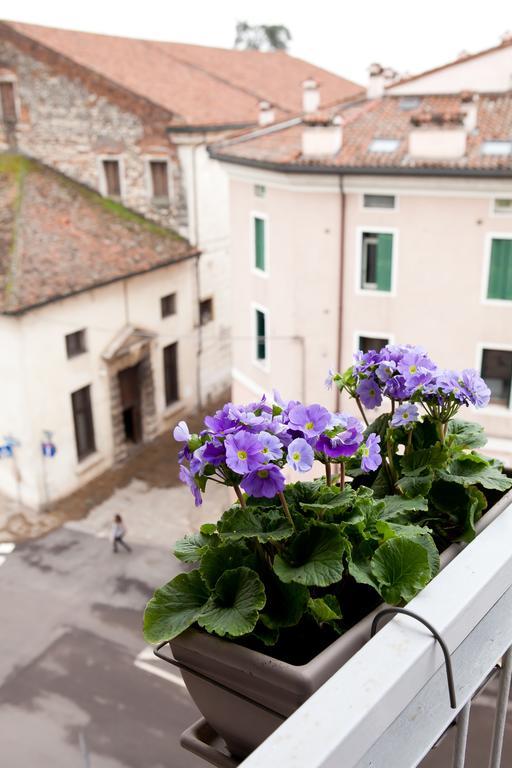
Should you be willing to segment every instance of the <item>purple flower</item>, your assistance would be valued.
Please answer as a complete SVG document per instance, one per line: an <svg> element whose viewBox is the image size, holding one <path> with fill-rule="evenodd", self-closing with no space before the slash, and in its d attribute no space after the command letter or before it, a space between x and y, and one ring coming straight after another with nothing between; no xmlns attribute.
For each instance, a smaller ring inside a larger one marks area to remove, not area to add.
<svg viewBox="0 0 512 768"><path fill-rule="evenodd" d="M314 453L312 448L305 439L300 437L293 440L288 447L287 458L287 462L294 470L304 472L310 470L314 461Z"/></svg>
<svg viewBox="0 0 512 768"><path fill-rule="evenodd" d="M402 426L406 427L418 421L420 417L418 409L416 405L409 403L404 403L397 408L392 418L390 423L392 427L398 427Z"/></svg>
<svg viewBox="0 0 512 768"><path fill-rule="evenodd" d="M204 457L206 446L207 445L203 445L196 449L193 453L192 457L190 461L190 471L192 475L203 474L204 469L208 462Z"/></svg>
<svg viewBox="0 0 512 768"><path fill-rule="evenodd" d="M239 424L238 420L231 415L231 409L234 407L232 403L227 403L212 416L205 417L204 422L210 431L215 434L220 435L228 434L233 432L238 428Z"/></svg>
<svg viewBox="0 0 512 768"><path fill-rule="evenodd" d="M226 461L226 455L224 445L216 441L210 441L205 444L204 449L203 457L206 462L214 466L218 466Z"/></svg>
<svg viewBox="0 0 512 768"><path fill-rule="evenodd" d="M461 378L462 390L467 396L470 402L477 408L483 408L489 403L491 392L485 382L474 369L464 369L461 374Z"/></svg>
<svg viewBox="0 0 512 768"><path fill-rule="evenodd" d="M332 389L334 376L336 375L334 370L331 366L328 371L328 374L324 382L326 389L330 390Z"/></svg>
<svg viewBox="0 0 512 768"><path fill-rule="evenodd" d="M321 434L328 424L330 420L331 416L328 410L317 403L307 407L303 405L297 405L292 408L289 413L289 423L291 428L299 430L308 437L315 437Z"/></svg>
<svg viewBox="0 0 512 768"><path fill-rule="evenodd" d="M364 427L361 421L355 417L340 413L333 415L326 433L320 436L315 446L315 450L322 452L333 458L337 458L343 456L351 456L357 451L363 439L363 435Z"/></svg>
<svg viewBox="0 0 512 768"><path fill-rule="evenodd" d="M230 469L239 474L243 475L262 466L261 444L255 435L245 431L241 431L235 434L228 434L225 441L226 457L226 463Z"/></svg>
<svg viewBox="0 0 512 768"><path fill-rule="evenodd" d="M284 477L279 468L271 463L262 468L249 472L243 479L240 484L246 493L250 496L272 498L278 493L283 490L285 483Z"/></svg>
<svg viewBox="0 0 512 768"><path fill-rule="evenodd" d="M433 380L425 389L426 394L438 394L439 392L445 395L453 395L456 400L463 400L464 398L461 389L461 385L459 381L459 375L456 371L446 370L437 371Z"/></svg>
<svg viewBox="0 0 512 768"><path fill-rule="evenodd" d="M394 400L405 400L409 395L406 385L405 378L400 375L391 377L385 384L384 389L385 395Z"/></svg>
<svg viewBox="0 0 512 768"><path fill-rule="evenodd" d="M180 468L179 476L180 480L188 486L194 497L195 502L195 506L200 506L202 503L202 499L199 487L198 487L192 474L189 469L182 465Z"/></svg>
<svg viewBox="0 0 512 768"><path fill-rule="evenodd" d="M382 458L380 454L380 437L374 433L371 433L362 448L362 454L361 469L366 472L370 472L376 470L382 462Z"/></svg>
<svg viewBox="0 0 512 768"><path fill-rule="evenodd" d="M191 434L187 425L185 421L180 421L174 429L173 434L174 439L178 442L187 442L191 439Z"/></svg>
<svg viewBox="0 0 512 768"><path fill-rule="evenodd" d="M422 351L412 350L403 355L402 359L398 363L398 370L405 378L407 387L410 392L419 387L430 382L433 377L433 371L435 371L435 365Z"/></svg>
<svg viewBox="0 0 512 768"><path fill-rule="evenodd" d="M396 362L392 360L384 360L379 363L376 371L376 375L381 382L386 382L393 376L396 371Z"/></svg>
<svg viewBox="0 0 512 768"><path fill-rule="evenodd" d="M374 376L361 381L357 388L356 392L364 406L369 409L372 409L381 405L382 401L382 394L378 383Z"/></svg>
<svg viewBox="0 0 512 768"><path fill-rule="evenodd" d="M260 443L261 447L260 449L263 456L263 460L265 463L271 460L277 460L281 459L283 454L281 441L274 435L267 432L262 432L257 435L257 438Z"/></svg>

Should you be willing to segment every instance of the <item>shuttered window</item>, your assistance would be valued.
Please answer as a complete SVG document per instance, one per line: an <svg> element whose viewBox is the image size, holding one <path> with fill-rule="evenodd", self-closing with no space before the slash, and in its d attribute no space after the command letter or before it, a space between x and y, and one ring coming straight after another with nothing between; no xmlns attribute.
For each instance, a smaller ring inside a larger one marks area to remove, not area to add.
<svg viewBox="0 0 512 768"><path fill-rule="evenodd" d="M8 122L16 122L16 107L14 89L14 83L10 82L0 82L0 101L3 121Z"/></svg>
<svg viewBox="0 0 512 768"><path fill-rule="evenodd" d="M86 386L76 391L71 394L77 455L79 461L83 460L89 455L95 452L95 438L90 393L90 386Z"/></svg>
<svg viewBox="0 0 512 768"><path fill-rule="evenodd" d="M168 166L167 161L150 161L150 165L152 189L152 194L154 198L165 199L169 199L168 176Z"/></svg>
<svg viewBox="0 0 512 768"><path fill-rule="evenodd" d="M264 219L256 217L254 219L254 243L255 263L254 265L256 269L265 272L266 270L265 234L265 229L266 223Z"/></svg>
<svg viewBox="0 0 512 768"><path fill-rule="evenodd" d="M178 371L178 344L174 343L167 346L163 349L164 380L165 392L165 400L167 406L179 400Z"/></svg>
<svg viewBox="0 0 512 768"><path fill-rule="evenodd" d="M120 171L119 160L103 160L103 169L104 173L106 194L113 197L121 197Z"/></svg>
<svg viewBox="0 0 512 768"><path fill-rule="evenodd" d="M375 290L387 292L391 291L392 263L393 241L393 235L385 233L363 233L362 240L361 279L361 288L369 290Z"/></svg>
<svg viewBox="0 0 512 768"><path fill-rule="evenodd" d="M267 357L266 322L266 316L264 312L260 310L255 310L256 328L256 359L259 361L265 361Z"/></svg>
<svg viewBox="0 0 512 768"><path fill-rule="evenodd" d="M512 300L512 239L492 239L487 297L490 299Z"/></svg>
<svg viewBox="0 0 512 768"><path fill-rule="evenodd" d="M512 374L512 350L483 349L481 374L491 391L491 395L490 402L494 404L508 406L510 405Z"/></svg>

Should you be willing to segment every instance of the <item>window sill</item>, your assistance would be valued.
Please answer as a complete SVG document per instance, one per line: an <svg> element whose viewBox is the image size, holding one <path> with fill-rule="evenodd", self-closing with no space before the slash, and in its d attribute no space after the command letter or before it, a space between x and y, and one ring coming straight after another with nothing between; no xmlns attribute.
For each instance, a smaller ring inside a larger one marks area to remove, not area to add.
<svg viewBox="0 0 512 768"><path fill-rule="evenodd" d="M75 469L75 473L78 475L84 474L101 463L105 461L105 457L98 452L95 452L79 462Z"/></svg>
<svg viewBox="0 0 512 768"><path fill-rule="evenodd" d="M182 401L178 400L178 401L166 406L163 413L163 418L168 419L185 410L185 405Z"/></svg>

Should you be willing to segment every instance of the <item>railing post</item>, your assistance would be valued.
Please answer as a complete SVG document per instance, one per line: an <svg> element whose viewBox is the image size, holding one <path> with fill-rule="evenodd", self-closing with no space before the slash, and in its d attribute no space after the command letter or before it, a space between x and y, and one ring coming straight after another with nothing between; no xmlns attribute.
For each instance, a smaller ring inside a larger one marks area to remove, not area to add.
<svg viewBox="0 0 512 768"><path fill-rule="evenodd" d="M503 658L503 665L501 671L493 735L491 756L489 764L489 768L500 768L504 737L508 708L508 704L512 673L512 645L505 654Z"/></svg>

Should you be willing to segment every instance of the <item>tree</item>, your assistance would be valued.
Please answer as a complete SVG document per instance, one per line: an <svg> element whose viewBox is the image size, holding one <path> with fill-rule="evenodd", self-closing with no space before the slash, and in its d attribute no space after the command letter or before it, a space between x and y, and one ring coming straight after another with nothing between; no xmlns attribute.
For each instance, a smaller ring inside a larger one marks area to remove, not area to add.
<svg viewBox="0 0 512 768"><path fill-rule="evenodd" d="M282 25L250 25L245 21L237 22L236 29L236 35L234 47L240 49L270 51L282 50L287 51L289 42L292 38L290 32L286 26Z"/></svg>

